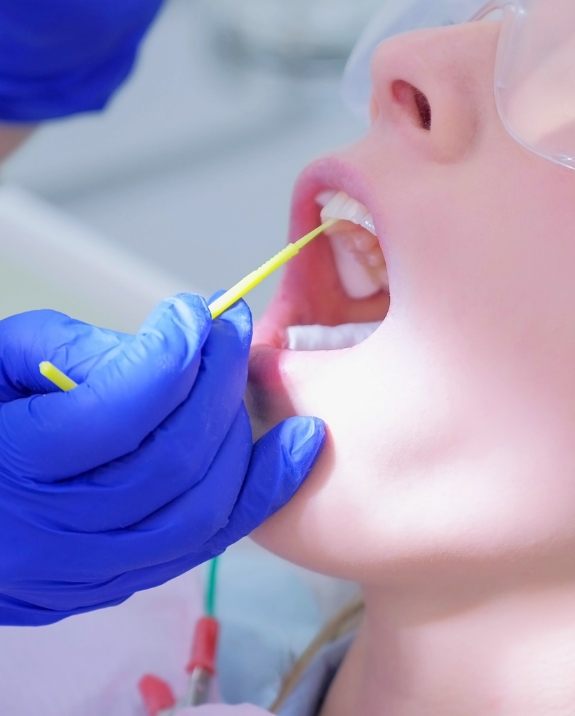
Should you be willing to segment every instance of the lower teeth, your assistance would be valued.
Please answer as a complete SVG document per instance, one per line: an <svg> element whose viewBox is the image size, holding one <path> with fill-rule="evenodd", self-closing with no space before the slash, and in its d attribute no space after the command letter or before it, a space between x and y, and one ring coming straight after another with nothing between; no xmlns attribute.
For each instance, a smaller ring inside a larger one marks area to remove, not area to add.
<svg viewBox="0 0 575 716"><path fill-rule="evenodd" d="M352 347L367 339L379 327L380 322L369 323L345 324L333 327L318 325L296 326L287 327L287 335L288 349L294 351L333 350Z"/></svg>

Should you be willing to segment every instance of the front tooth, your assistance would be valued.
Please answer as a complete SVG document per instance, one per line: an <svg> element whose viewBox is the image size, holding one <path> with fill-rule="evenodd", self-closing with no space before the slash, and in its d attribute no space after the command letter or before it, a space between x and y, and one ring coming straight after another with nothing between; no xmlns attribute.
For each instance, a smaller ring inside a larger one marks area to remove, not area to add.
<svg viewBox="0 0 575 716"><path fill-rule="evenodd" d="M374 235L376 235L373 219L366 207L350 197L344 192L339 192L324 204L329 196L328 192L324 192L316 197L317 204L324 206L321 212L321 219L323 223L332 218L350 221L364 228Z"/></svg>
<svg viewBox="0 0 575 716"><path fill-rule="evenodd" d="M361 226L375 236L376 236L376 232L374 223L372 215L369 213L361 220Z"/></svg>
<svg viewBox="0 0 575 716"><path fill-rule="evenodd" d="M373 296L383 289L388 291L387 267L376 235L373 219L367 208L341 190L339 193L332 190L323 192L316 197L316 202L323 207L321 214L322 223L331 218L339 219L341 223L337 223L325 232L329 237L336 266L342 286L349 297L355 299L363 299ZM354 224L362 229L354 229Z"/></svg>
<svg viewBox="0 0 575 716"><path fill-rule="evenodd" d="M332 200L338 193L336 190L326 190L317 195L315 199L316 203L323 208L329 204Z"/></svg>

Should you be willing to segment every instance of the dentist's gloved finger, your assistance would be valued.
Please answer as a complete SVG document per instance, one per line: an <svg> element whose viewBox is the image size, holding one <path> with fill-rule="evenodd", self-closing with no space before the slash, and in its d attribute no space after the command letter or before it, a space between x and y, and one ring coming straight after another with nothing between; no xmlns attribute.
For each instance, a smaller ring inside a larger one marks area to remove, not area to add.
<svg viewBox="0 0 575 716"><path fill-rule="evenodd" d="M164 510L141 524L136 532L108 534L101 535L107 548L99 551L104 561L88 563L85 559L95 535L75 535L74 549L67 548L67 564L76 583L71 585L65 572L46 574L50 587L45 585L35 588L24 585L26 599L41 609L69 609L71 613L79 613L95 606L118 603L137 591L157 586L224 552L226 548L248 534L291 499L315 463L325 441L325 425L316 418L293 418L281 424L259 440L251 460L244 455L244 461L249 470L243 483L227 479L226 471L217 469L227 464L228 453L237 454L237 444L244 444L245 433L249 429L243 412L234 425L231 439L217 459L222 465L215 464L218 479L212 482L208 479ZM159 562L140 566L117 576L108 577L110 569L121 570L134 561L134 555L138 555L141 561ZM220 490L218 505L209 504L213 494L211 487ZM18 587L12 587L9 597L19 599ZM204 544L203 550L193 549L189 553L190 544ZM48 616L42 624L58 619ZM185 551L178 556L173 556L179 551ZM163 543L158 551L158 542Z"/></svg>
<svg viewBox="0 0 575 716"><path fill-rule="evenodd" d="M136 336L122 345L122 350L104 365L95 368L84 383L68 393L53 393L10 402L0 406L0 463L13 474L39 481L59 480L75 476L134 451L153 430L187 398L196 378L200 364L201 350L211 328L211 316L202 297L182 294L159 304ZM229 350L234 350L234 340L230 340Z"/></svg>
<svg viewBox="0 0 575 716"><path fill-rule="evenodd" d="M189 492L133 529L101 534L66 534L53 531L49 524L45 526L46 534L38 533L35 582L29 584L25 578L11 579L3 591L8 597L34 603L40 608L72 611L124 599L135 591L157 586L223 551L227 546L248 533L287 501L297 489L315 461L323 443L325 433L323 423L313 419L292 419L265 436L258 444L258 453L250 463L250 450L242 457L237 450L246 445L245 438L250 429L245 412L241 411L222 450L214 462L214 473ZM66 559L54 567L49 558L53 551L66 554ZM237 463L238 473L230 476L230 455ZM249 465L246 480L244 474Z"/></svg>
<svg viewBox="0 0 575 716"><path fill-rule="evenodd" d="M230 512L214 516L222 526L214 532L214 536L206 541L204 549L180 556L153 566L144 567L119 576L103 585L94 599L112 600L121 598L121 595L160 585L188 571L198 565L222 553L231 545L250 533L291 499L316 462L325 442L325 424L317 418L292 418L279 425L260 439L249 465L249 470ZM187 500L187 496L177 504L173 519L180 521L189 509L182 510ZM200 499L199 491L195 490L189 492L194 499ZM161 518L171 517L167 510ZM192 513L194 504L189 506Z"/></svg>
<svg viewBox="0 0 575 716"><path fill-rule="evenodd" d="M54 311L40 310L12 316L0 321L0 402L7 402L37 393L56 392L58 388L40 374L39 363L45 360L52 362L77 382L82 382L93 367L112 354L128 336L109 330L97 328Z"/></svg>
<svg viewBox="0 0 575 716"><path fill-rule="evenodd" d="M75 609L66 611L51 609L46 609L24 601L0 595L0 624L4 625L19 626L44 626L55 623L63 619L76 614L86 613L88 611L93 611L93 607L76 607ZM115 606L126 600L127 597L122 599L99 604L99 608L105 608ZM45 710L41 715L44 716Z"/></svg>
<svg viewBox="0 0 575 716"><path fill-rule="evenodd" d="M200 562L204 544L226 524L240 491L249 464L251 451L251 428L244 408L238 414L221 449L215 459L210 472L200 483L163 508L131 528L109 532L97 533L54 531L51 522L37 527L38 536L35 557L35 580L33 585L26 583L19 573L20 560L16 545L15 564L7 584L0 586L0 592L13 598L30 600L30 594L37 593L33 603L46 608L72 608L78 602L78 595L91 591L94 605L112 599L158 584L152 568L193 553ZM67 558L54 563L53 553L65 554ZM49 589L43 588L42 582L50 585ZM93 590L86 588L92 583Z"/></svg>
<svg viewBox="0 0 575 716"><path fill-rule="evenodd" d="M152 558L158 563L145 565L110 579L104 584L94 584L92 602L113 600L142 589L151 588L165 582L222 553L229 546L251 532L291 498L314 465L325 441L325 427L322 421L312 418L293 418L278 426L259 441L246 478L237 491L237 482L226 480L225 473L220 473L216 482L207 480L160 513L141 524L137 529L141 534L130 535L127 541L129 551ZM103 564L99 566L101 573L97 575L91 570L85 574L87 583L107 579L110 564ZM57 596L52 593L54 604L69 599L70 585L63 585ZM210 487L221 488L219 505L213 505ZM241 418L236 425L236 435L241 440L241 434L249 428ZM51 606L46 594L38 593L38 602L44 606ZM205 545L202 549L190 549L190 543ZM227 456L223 453L219 458L226 465ZM160 554L156 550L159 542L163 542ZM232 444L227 447L232 452L236 447ZM80 586L83 595L86 591L85 585ZM180 556L175 556L177 551L184 551ZM70 606L76 602L71 598Z"/></svg>
<svg viewBox="0 0 575 716"><path fill-rule="evenodd" d="M137 451L108 465L104 469L91 472L67 486L63 495L58 484L32 485L30 490L41 493L40 499L47 505L52 519L69 530L108 531L136 524L194 486L208 471L241 407L246 384L251 324L248 308L243 303L215 322L203 348L201 366L195 383L187 400L159 426ZM246 444L251 449L251 433L245 433ZM31 496L27 493L23 498L30 502Z"/></svg>
<svg viewBox="0 0 575 716"><path fill-rule="evenodd" d="M248 472L237 501L226 525L214 538L211 543L214 555L220 554L230 545L238 541L252 532L272 515L284 506L294 495L313 467L324 445L326 436L325 422L317 418L307 417L293 417L281 423L258 440L254 447Z"/></svg>

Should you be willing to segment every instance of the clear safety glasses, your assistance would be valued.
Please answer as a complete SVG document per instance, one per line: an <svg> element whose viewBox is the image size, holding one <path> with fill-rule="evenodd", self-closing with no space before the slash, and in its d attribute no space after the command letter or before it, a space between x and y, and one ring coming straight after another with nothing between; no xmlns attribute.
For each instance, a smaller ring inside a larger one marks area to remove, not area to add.
<svg viewBox="0 0 575 716"><path fill-rule="evenodd" d="M575 169L575 0L496 0L486 3L482 0L387 0L360 39L350 58L344 74L343 85L344 101L355 114L368 118L371 89L370 66L374 50L385 39L409 30L443 26L485 19L497 13L502 22L501 27L495 74L495 96L500 117L508 132L521 144L537 154L561 165Z"/></svg>

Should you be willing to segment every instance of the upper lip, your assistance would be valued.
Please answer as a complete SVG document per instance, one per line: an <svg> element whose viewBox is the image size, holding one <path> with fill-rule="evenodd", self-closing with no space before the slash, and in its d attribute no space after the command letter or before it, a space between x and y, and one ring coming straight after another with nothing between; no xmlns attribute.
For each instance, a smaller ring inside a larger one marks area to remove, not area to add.
<svg viewBox="0 0 575 716"><path fill-rule="evenodd" d="M296 240L318 225L319 210L314 198L321 192L327 190L343 191L368 208L377 225L377 214L374 210L375 206L370 187L360 171L348 162L336 157L327 157L318 160L311 164L303 171L295 185L292 203L292 218L290 228L290 241Z"/></svg>

